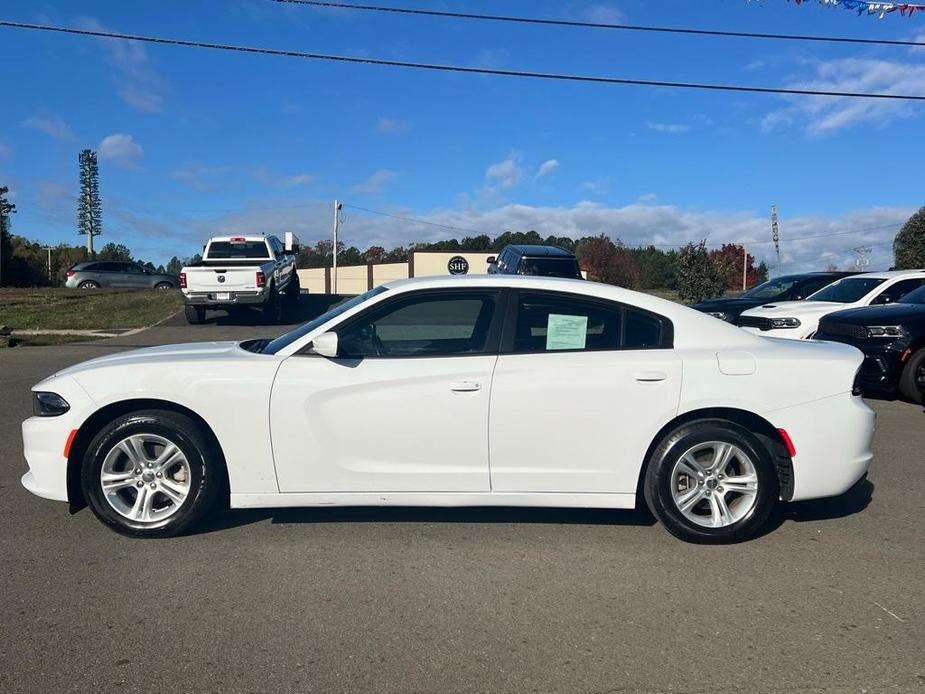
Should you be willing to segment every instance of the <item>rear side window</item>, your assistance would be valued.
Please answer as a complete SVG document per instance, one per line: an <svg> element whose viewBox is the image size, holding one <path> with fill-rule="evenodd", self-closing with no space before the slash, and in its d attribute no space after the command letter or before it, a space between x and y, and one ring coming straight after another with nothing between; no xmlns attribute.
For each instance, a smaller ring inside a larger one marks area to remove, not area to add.
<svg viewBox="0 0 925 694"><path fill-rule="evenodd" d="M591 300L559 294L525 294L520 297L512 349L513 353L524 353L585 350L592 351L630 349L647 349L671 347L671 322L661 316L612 302Z"/></svg>
<svg viewBox="0 0 925 694"><path fill-rule="evenodd" d="M905 295L925 285L925 279L921 278L910 278L912 279L901 280L890 286L881 292L874 301L876 303L890 303L899 301Z"/></svg>
<svg viewBox="0 0 925 694"><path fill-rule="evenodd" d="M227 241L213 241L208 248L206 258L211 260L222 259L266 259L270 258L267 246L266 241L243 241L239 242Z"/></svg>

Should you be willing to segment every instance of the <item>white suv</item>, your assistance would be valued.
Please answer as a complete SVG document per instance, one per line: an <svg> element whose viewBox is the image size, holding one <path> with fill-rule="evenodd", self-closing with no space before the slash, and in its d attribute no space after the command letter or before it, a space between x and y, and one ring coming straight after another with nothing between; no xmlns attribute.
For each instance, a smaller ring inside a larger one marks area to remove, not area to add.
<svg viewBox="0 0 925 694"><path fill-rule="evenodd" d="M772 302L743 312L736 323L747 331L764 336L797 339L808 339L814 335L823 316L836 311L864 306L894 303L902 296L925 284L925 270L904 270L853 275L835 281L801 301Z"/></svg>

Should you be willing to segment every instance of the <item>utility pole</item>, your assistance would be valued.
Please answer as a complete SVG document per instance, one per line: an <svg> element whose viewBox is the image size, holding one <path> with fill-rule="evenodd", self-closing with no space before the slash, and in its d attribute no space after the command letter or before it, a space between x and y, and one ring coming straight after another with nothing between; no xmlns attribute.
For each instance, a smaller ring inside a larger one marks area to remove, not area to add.
<svg viewBox="0 0 925 694"><path fill-rule="evenodd" d="M771 221L772 239L774 243L776 255L776 274L779 276L781 272L780 249L779 240L780 242L779 231L777 205L771 205Z"/></svg>
<svg viewBox="0 0 925 694"><path fill-rule="evenodd" d="M857 255L855 262L855 266L857 270L862 272L865 271L870 262L870 255L872 251L871 247L860 246L852 249Z"/></svg>
<svg viewBox="0 0 925 694"><path fill-rule="evenodd" d="M743 293L747 288L747 263L748 255L746 247L744 243L742 244L743 256L743 268L742 283L742 287Z"/></svg>
<svg viewBox="0 0 925 694"><path fill-rule="evenodd" d="M47 273L50 284L53 280L52 275L52 255L53 247L45 247L42 249L47 251Z"/></svg>
<svg viewBox="0 0 925 694"><path fill-rule="evenodd" d="M333 256L332 289L332 294L337 294L337 266L338 244L338 234L340 218L340 212L343 204L336 200L334 202L334 217L333 240L333 247L332 252Z"/></svg>

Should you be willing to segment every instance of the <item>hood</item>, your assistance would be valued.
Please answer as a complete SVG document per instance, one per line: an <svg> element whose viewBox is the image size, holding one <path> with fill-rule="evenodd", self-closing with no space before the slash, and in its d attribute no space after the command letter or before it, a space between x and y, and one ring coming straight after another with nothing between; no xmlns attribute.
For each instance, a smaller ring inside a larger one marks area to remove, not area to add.
<svg viewBox="0 0 925 694"><path fill-rule="evenodd" d="M896 303L892 304L861 307L838 311L826 316L826 322L845 323L860 325L887 325L911 321L920 321L925 322L925 304Z"/></svg>
<svg viewBox="0 0 925 694"><path fill-rule="evenodd" d="M224 342L209 342L169 345L138 349L97 358L74 365L56 373L56 376L71 375L90 370L120 365L148 365L157 363L184 362L203 360L211 361L223 358L240 358L244 352L237 347L238 342L226 341Z"/></svg>
<svg viewBox="0 0 925 694"><path fill-rule="evenodd" d="M762 304L765 300L741 297L729 297L727 298L718 298L706 300L696 303L690 305L691 308L703 312L739 312Z"/></svg>
<svg viewBox="0 0 925 694"><path fill-rule="evenodd" d="M745 311L742 315L761 317L783 317L820 316L838 310L841 304L821 301L804 301L769 302Z"/></svg>

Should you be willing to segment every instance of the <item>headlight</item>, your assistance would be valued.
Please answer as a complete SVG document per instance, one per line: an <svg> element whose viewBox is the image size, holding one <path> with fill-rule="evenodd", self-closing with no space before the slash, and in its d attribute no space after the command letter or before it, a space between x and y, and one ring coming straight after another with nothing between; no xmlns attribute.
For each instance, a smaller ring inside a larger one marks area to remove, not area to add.
<svg viewBox="0 0 925 694"><path fill-rule="evenodd" d="M771 318L770 320L772 329L789 328L795 328L800 327L801 323L798 319L788 317L786 318Z"/></svg>
<svg viewBox="0 0 925 694"><path fill-rule="evenodd" d="M724 312L706 312L711 316L727 322L731 322L732 318L731 314Z"/></svg>
<svg viewBox="0 0 925 694"><path fill-rule="evenodd" d="M39 392L33 392L33 415L41 417L50 417L62 415L70 409L70 405L58 394L50 392Z"/></svg>
<svg viewBox="0 0 925 694"><path fill-rule="evenodd" d="M896 338L909 336L903 326L897 325L895 326L871 326L867 327L867 333L868 337Z"/></svg>

